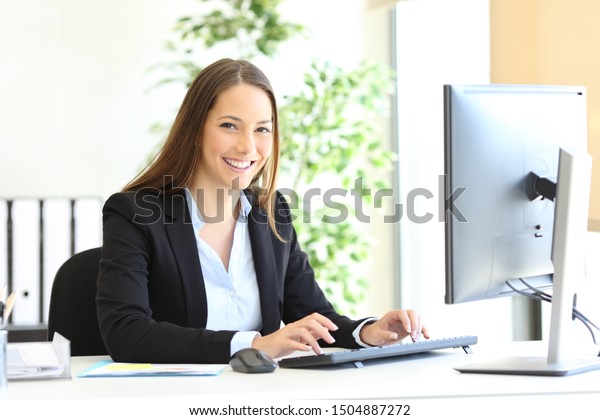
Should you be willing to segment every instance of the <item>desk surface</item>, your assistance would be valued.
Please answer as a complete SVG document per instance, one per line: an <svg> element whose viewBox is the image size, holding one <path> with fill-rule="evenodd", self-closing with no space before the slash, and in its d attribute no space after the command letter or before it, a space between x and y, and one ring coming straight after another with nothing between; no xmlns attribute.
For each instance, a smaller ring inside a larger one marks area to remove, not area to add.
<svg viewBox="0 0 600 420"><path fill-rule="evenodd" d="M541 342L515 342L506 347L510 350L489 349L483 342L471 347L474 354L466 354L460 349L437 351L426 354L366 362L364 368L356 368L351 365L308 369L278 369L272 374L246 374L233 372L229 367L219 376L209 377L168 377L78 378L80 373L97 361L107 359L103 357L72 357L72 379L64 379L9 382L6 398L10 400L113 399L117 398L226 397L236 396L251 398L267 395L271 398L290 399L302 398L349 399L402 399L518 395L534 395L592 393L600 395L600 370L572 376L555 378L529 376L462 374L452 368L467 363L512 355L540 356L546 354L545 344Z"/></svg>

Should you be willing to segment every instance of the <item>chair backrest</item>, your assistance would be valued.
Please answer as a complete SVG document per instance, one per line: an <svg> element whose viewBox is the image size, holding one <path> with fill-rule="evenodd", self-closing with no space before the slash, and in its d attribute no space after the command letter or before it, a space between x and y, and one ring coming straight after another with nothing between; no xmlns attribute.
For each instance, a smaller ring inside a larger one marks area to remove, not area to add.
<svg viewBox="0 0 600 420"><path fill-rule="evenodd" d="M99 270L99 263L101 252L101 248L93 248L76 254L67 260L57 271L52 287L49 309L48 324L48 339L52 341L55 331L71 341L71 356L102 355L108 354L100 333L97 318L95 301L96 291L96 282Z"/></svg>

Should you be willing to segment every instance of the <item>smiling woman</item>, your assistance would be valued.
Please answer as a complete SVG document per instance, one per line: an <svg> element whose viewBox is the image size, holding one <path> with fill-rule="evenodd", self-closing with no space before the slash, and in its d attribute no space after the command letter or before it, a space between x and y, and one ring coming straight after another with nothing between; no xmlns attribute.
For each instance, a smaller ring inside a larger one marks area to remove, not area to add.
<svg viewBox="0 0 600 420"><path fill-rule="evenodd" d="M321 352L321 346L357 347L393 343L409 336L414 340L429 335L415 311L390 311L380 319L369 318L353 320L337 313L317 284L307 256L298 244L288 204L274 188L277 173L279 149L277 107L269 81L259 69L247 61L222 59L205 68L192 83L164 145L154 162L121 192L110 196L104 207L104 236L96 302L100 329L108 351L115 361L182 363L224 363L240 349L253 347L273 357L280 357L298 350Z"/></svg>

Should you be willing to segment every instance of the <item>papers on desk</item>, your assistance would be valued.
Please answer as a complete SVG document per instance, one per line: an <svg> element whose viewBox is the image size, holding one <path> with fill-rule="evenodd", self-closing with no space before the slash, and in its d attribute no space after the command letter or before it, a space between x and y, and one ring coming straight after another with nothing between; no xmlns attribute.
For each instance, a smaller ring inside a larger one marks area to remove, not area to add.
<svg viewBox="0 0 600 420"><path fill-rule="evenodd" d="M70 342L59 334L55 333L53 342L33 342L11 343L7 343L7 375L9 380L41 379L54 378L70 378Z"/></svg>
<svg viewBox="0 0 600 420"><path fill-rule="evenodd" d="M223 364L162 364L140 363L122 363L107 361L102 361L93 365L88 369L79 375L82 377L120 377L143 376L217 376L229 365Z"/></svg>

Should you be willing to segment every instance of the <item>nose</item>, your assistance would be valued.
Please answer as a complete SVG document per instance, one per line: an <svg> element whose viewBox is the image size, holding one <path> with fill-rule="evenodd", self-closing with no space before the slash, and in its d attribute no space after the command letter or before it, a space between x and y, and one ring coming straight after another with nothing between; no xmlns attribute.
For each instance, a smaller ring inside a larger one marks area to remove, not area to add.
<svg viewBox="0 0 600 420"><path fill-rule="evenodd" d="M245 133L245 132L240 134L236 146L236 152L247 155L252 154L256 149L254 136L254 132Z"/></svg>

